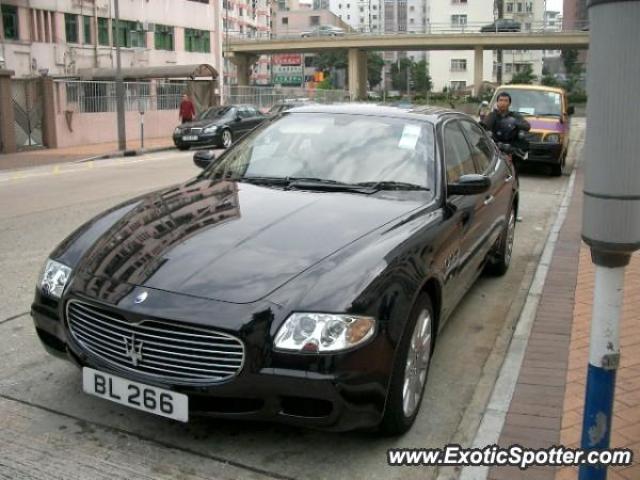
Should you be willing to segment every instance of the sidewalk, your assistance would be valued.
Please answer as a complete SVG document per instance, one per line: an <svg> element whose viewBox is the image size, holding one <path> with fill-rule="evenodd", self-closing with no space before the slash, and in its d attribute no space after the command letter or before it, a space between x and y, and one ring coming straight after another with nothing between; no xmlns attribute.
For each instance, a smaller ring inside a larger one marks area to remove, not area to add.
<svg viewBox="0 0 640 480"><path fill-rule="evenodd" d="M54 149L38 149L9 154L0 154L0 170L12 170L59 163L79 161L97 157L109 157L119 155L118 142L110 142ZM144 151L148 152L174 148L172 137L163 137L144 140ZM140 153L140 140L129 140L127 144L127 153L134 155Z"/></svg>
<svg viewBox="0 0 640 480"><path fill-rule="evenodd" d="M560 231L540 300L515 389L498 443L502 447L518 444L526 447L543 448L559 445L576 448L580 446L589 345L589 338L594 282L594 267L591 261L589 249L581 242L583 172L579 170L576 175L575 187L566 219ZM626 275L621 331L621 364L617 374L616 397L610 447L626 447L634 450L634 465L622 468L614 467L609 469L608 480L640 480L640 328L640 251L633 256ZM522 471L515 467L491 467L487 477L492 480L561 480L578 479L578 468L535 467Z"/></svg>

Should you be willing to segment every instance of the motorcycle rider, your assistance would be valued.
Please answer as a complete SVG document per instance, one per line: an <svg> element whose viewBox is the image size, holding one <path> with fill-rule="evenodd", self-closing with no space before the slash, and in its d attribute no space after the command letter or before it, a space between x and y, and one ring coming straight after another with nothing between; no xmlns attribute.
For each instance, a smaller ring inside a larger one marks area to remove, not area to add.
<svg viewBox="0 0 640 480"><path fill-rule="evenodd" d="M510 145L512 151L507 153L512 153L522 157L522 151L527 151L529 147L528 141L524 137L524 132L530 131L530 125L521 114L510 110L511 102L511 96L506 92L501 92L497 97L495 110L485 116L481 123L484 128L491 132L494 140L499 144L505 144Z"/></svg>

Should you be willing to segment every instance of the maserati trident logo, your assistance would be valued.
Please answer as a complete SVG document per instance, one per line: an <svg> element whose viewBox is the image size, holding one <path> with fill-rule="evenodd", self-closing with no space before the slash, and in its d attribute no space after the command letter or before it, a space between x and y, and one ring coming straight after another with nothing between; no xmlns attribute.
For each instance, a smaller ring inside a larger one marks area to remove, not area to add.
<svg viewBox="0 0 640 480"><path fill-rule="evenodd" d="M130 359L133 366L137 367L142 360L142 355L143 341L136 342L135 334L132 334L131 338L123 337L125 345L125 355Z"/></svg>
<svg viewBox="0 0 640 480"><path fill-rule="evenodd" d="M137 304L143 303L147 298L148 297L148 293L147 291L143 291L136 296L134 300L134 303Z"/></svg>

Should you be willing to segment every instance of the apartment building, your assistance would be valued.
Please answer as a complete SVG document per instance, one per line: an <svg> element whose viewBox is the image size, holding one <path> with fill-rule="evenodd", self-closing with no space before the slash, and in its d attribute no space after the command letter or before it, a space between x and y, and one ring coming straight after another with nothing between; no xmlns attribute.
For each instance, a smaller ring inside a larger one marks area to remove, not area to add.
<svg viewBox="0 0 640 480"><path fill-rule="evenodd" d="M14 70L18 78L46 74L53 76L75 76L81 68L115 68L115 38L119 38L123 68L138 66L158 66L208 63L220 72L222 67L221 4L215 0L119 0L120 25L117 32L115 27L113 2L109 0L1 0L2 20L0 27L0 55L4 60L4 68Z"/></svg>
<svg viewBox="0 0 640 480"><path fill-rule="evenodd" d="M239 37L244 38L268 38L271 27L271 7L270 0L222 0L222 35L225 40ZM266 85L271 83L270 61L268 56L262 55L254 65L251 75L251 82L258 85ZM235 66L230 61L225 61L224 70L225 82L232 85L237 83Z"/></svg>

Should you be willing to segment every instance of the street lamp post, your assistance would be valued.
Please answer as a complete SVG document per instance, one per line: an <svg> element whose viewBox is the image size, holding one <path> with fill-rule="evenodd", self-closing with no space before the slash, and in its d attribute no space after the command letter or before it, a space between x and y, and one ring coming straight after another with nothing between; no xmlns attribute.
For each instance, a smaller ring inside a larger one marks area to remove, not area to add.
<svg viewBox="0 0 640 480"><path fill-rule="evenodd" d="M122 151L126 150L125 110L124 109L124 86L121 65L121 52L119 36L120 32L119 15L119 0L114 0L115 26L115 36L114 41L116 49L116 101L117 121L118 143L118 149Z"/></svg>

